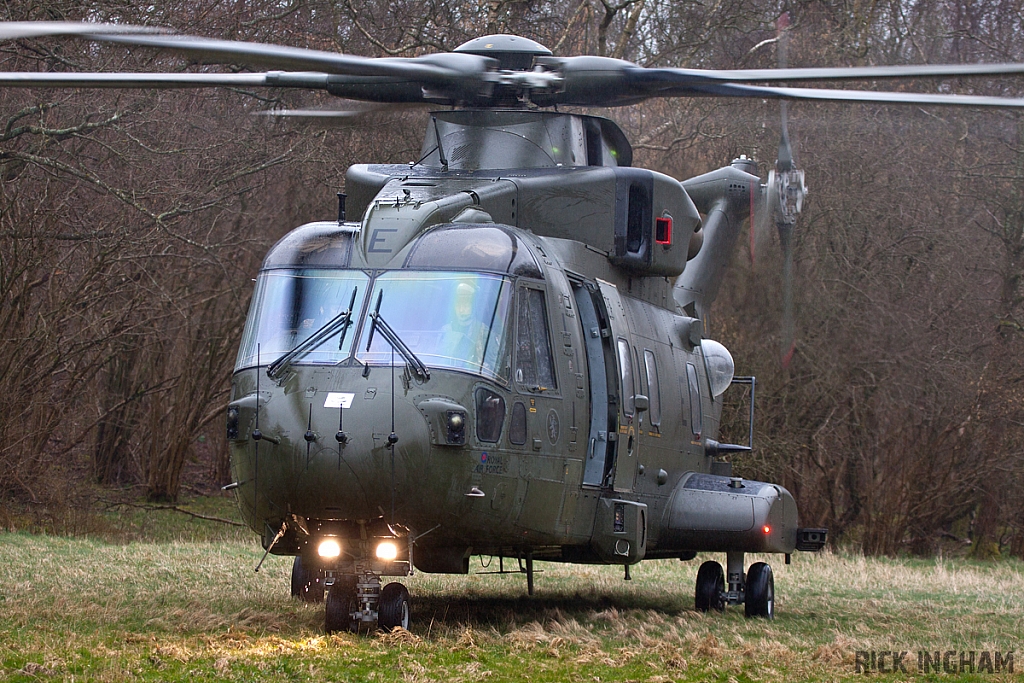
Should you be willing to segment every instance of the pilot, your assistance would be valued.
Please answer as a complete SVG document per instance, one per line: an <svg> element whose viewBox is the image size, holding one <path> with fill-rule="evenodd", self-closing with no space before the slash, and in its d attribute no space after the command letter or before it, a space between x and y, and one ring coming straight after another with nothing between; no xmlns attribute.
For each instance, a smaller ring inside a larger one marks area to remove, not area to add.
<svg viewBox="0 0 1024 683"><path fill-rule="evenodd" d="M442 349L451 358L468 362L477 365L482 364L489 330L487 326L474 315L474 300L476 289L470 283L462 282L456 286L454 305L454 317L442 327Z"/></svg>

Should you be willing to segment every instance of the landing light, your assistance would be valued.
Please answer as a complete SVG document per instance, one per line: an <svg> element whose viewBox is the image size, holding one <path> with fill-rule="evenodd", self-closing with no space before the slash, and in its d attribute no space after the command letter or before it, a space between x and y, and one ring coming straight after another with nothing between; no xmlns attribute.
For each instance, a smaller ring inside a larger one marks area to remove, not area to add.
<svg viewBox="0 0 1024 683"><path fill-rule="evenodd" d="M341 552L341 547L338 541L334 539L327 539L320 542L317 549L319 556L323 558L336 558L340 556Z"/></svg>
<svg viewBox="0 0 1024 683"><path fill-rule="evenodd" d="M391 541L383 541L376 546L376 555L379 560L392 561L396 559L398 552L397 545Z"/></svg>

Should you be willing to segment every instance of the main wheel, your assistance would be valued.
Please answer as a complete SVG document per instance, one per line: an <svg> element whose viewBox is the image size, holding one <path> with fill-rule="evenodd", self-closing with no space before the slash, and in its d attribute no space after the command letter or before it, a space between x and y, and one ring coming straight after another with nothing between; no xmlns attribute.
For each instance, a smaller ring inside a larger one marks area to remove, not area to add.
<svg viewBox="0 0 1024 683"><path fill-rule="evenodd" d="M301 556L295 556L291 576L291 595L307 602L314 603L323 602L325 593L323 571L310 569L303 566Z"/></svg>
<svg viewBox="0 0 1024 683"><path fill-rule="evenodd" d="M725 580L723 568L717 561L706 561L699 568L696 581L695 600L695 610L705 612L710 610L723 611L725 604L722 594L725 589Z"/></svg>
<svg viewBox="0 0 1024 683"><path fill-rule="evenodd" d="M410 604L409 593L405 586L399 583L389 583L381 591L378 608L378 624L380 628L389 632L398 627L408 630L409 624Z"/></svg>
<svg viewBox="0 0 1024 683"><path fill-rule="evenodd" d="M359 622L352 619L352 612L358 608L356 592L356 577L340 577L331 588L327 595L325 610L325 631L329 634L341 631L357 631Z"/></svg>
<svg viewBox="0 0 1024 683"><path fill-rule="evenodd" d="M767 563L759 562L750 566L746 577L745 598L745 617L761 617L769 619L774 619L774 588L773 573L771 567Z"/></svg>

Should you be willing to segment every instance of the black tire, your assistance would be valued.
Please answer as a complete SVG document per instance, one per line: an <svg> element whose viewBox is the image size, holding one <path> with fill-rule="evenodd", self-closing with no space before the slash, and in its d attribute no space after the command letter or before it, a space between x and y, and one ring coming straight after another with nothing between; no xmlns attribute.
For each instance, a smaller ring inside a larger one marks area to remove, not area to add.
<svg viewBox="0 0 1024 683"><path fill-rule="evenodd" d="M378 607L378 626L382 629L389 632L398 627L408 630L409 624L410 605L409 592L403 584L397 583L389 583L382 589Z"/></svg>
<svg viewBox="0 0 1024 683"><path fill-rule="evenodd" d="M695 610L702 612L707 612L712 609L724 612L725 604L722 594L725 589L725 580L723 568L717 561L706 561L699 568L696 581L695 600Z"/></svg>
<svg viewBox="0 0 1024 683"><path fill-rule="evenodd" d="M357 609L356 588L356 577L341 577L335 583L327 594L325 610L325 631L329 634L342 631L358 631L358 622L352 619L351 614Z"/></svg>
<svg viewBox="0 0 1024 683"><path fill-rule="evenodd" d="M318 603L323 601L325 592L324 583L324 575L322 571L307 569L303 564L301 556L296 556L293 563L291 578L291 595L309 603Z"/></svg>
<svg viewBox="0 0 1024 683"><path fill-rule="evenodd" d="M774 584L772 568L767 564L760 561L750 566L746 577L745 598L745 617L760 617L770 619L774 619Z"/></svg>

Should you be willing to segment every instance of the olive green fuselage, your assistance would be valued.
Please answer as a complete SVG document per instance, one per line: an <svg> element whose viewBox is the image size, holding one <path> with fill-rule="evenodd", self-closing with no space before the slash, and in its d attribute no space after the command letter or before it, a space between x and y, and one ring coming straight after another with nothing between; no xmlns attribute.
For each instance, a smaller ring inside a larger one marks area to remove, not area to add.
<svg viewBox="0 0 1024 683"><path fill-rule="evenodd" d="M415 565L427 571L460 571L470 553L516 555L569 561L622 563L705 550L791 552L795 544L797 509L783 487L751 481L729 487L728 463L716 462L722 383L697 316L709 306L728 256L707 257L707 241L730 250L758 179L730 166L682 184L658 173L610 165L489 170L430 166L355 166L349 172L350 208L363 217L359 223L319 223L303 226L284 238L266 259L232 386L228 436L243 518L277 554L304 554L323 533L348 540L354 560L369 552L367 537L393 536L415 541ZM268 369L293 342L262 355L272 344L265 326L316 328L347 305L352 290L351 324L311 355ZM442 344L458 314L462 292L481 301L488 286L492 299L477 323L491 330L484 352L453 351ZM322 282L336 283L330 303L283 323L266 311L278 281L297 281L295 302ZM377 340L371 354L365 348L381 296L381 319L391 322L414 358ZM416 288L437 288L415 311L399 312L397 283L411 278ZM430 378L416 370L421 354Z"/></svg>

